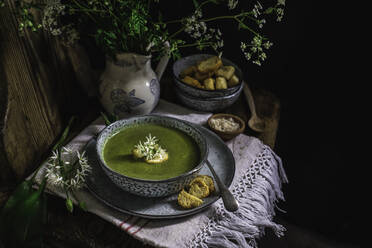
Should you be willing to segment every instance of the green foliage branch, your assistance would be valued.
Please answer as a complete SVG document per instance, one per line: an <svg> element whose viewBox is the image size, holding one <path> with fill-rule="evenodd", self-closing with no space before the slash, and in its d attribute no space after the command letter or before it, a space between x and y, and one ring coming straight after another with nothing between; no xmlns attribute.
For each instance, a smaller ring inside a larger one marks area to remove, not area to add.
<svg viewBox="0 0 372 248"><path fill-rule="evenodd" d="M35 32L42 29L58 37L67 45L72 45L83 36L93 38L101 50L108 55L113 56L118 53L131 52L147 55L155 53L162 55L167 52L175 58L180 57L180 49L188 47L195 47L200 50L210 47L221 55L224 44L221 31L212 24L223 21L231 21L236 23L237 32L246 32L247 36L243 36L251 39L241 41L241 50L245 58L258 65L266 59L266 52L273 44L262 33L262 28L266 22L268 16L276 16L276 21L281 21L284 14L285 0L273 0L270 6L263 7L259 1L251 1L251 9L245 10L245 6L237 0L199 0L183 1L185 5L191 3L193 12L179 18L171 20L166 17L162 11L158 0L48 0L40 2L40 0L15 0L20 33L28 29ZM203 17L213 5L226 5L227 15ZM41 21L37 20L34 15L38 11L41 15ZM169 41L170 47L169 51L164 45L165 41ZM0 0L0 6L6 6L3 0Z"/></svg>

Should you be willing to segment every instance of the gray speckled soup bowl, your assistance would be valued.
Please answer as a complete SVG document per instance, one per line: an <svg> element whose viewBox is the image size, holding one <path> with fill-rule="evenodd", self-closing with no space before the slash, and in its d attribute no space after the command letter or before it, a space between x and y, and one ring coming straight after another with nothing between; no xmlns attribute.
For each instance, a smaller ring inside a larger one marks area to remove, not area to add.
<svg viewBox="0 0 372 248"><path fill-rule="evenodd" d="M160 197L172 194L177 193L188 184L199 172L204 165L208 154L208 146L205 138L201 132L187 122L177 119L168 117L153 115L144 115L146 116L134 117L117 121L106 127L99 135L97 139L96 152L97 152L100 164L103 170L107 175L119 188L136 195L147 197ZM124 175L117 172L110 168L106 163L104 159L104 148L108 140L119 132L131 127L142 124L153 124L176 129L184 133L194 141L198 147L200 154L198 163L189 171L183 174L174 177L161 180L153 180L136 178Z"/></svg>

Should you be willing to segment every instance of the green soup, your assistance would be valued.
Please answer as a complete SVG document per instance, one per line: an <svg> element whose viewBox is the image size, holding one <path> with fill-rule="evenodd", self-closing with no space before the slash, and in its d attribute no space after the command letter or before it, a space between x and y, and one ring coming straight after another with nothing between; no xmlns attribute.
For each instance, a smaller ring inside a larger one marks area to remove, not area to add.
<svg viewBox="0 0 372 248"><path fill-rule="evenodd" d="M104 159L108 167L117 172L123 175L135 178L154 180L158 180L170 178L178 176L193 169L198 163L200 159L200 154L199 149L195 141L183 132L176 129L153 124L141 124L126 129L117 133L113 137L109 138L104 147L103 152ZM159 144L167 151L169 156L168 160L158 164L150 164L141 159L135 159L132 154L133 147L140 141L144 142L149 133L159 139Z"/></svg>

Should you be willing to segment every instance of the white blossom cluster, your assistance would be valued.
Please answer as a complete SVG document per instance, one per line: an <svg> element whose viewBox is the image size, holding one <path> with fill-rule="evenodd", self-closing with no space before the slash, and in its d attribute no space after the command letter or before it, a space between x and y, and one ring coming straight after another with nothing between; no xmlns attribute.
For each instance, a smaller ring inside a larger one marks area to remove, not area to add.
<svg viewBox="0 0 372 248"><path fill-rule="evenodd" d="M224 42L222 38L222 34L220 30L220 29L209 28L209 33L205 35L205 39L207 40L211 40L212 42L212 47L215 51L219 51L224 45Z"/></svg>
<svg viewBox="0 0 372 248"><path fill-rule="evenodd" d="M62 4L61 4L60 0L48 0L45 7L43 13L42 25L45 30L49 31L52 35L57 36L62 34L62 30L60 24L59 26L59 22L58 18L66 13L65 10L66 6Z"/></svg>
<svg viewBox="0 0 372 248"><path fill-rule="evenodd" d="M235 9L239 1L240 0L228 0L228 6L229 10Z"/></svg>
<svg viewBox="0 0 372 248"><path fill-rule="evenodd" d="M207 42L209 46L211 46L215 51L219 51L224 45L224 43L220 29L208 28L205 22L201 19L203 15L201 10L197 9L192 16L185 18L184 23L185 27L184 31L197 41L198 47L199 49L203 49L204 45L205 47Z"/></svg>
<svg viewBox="0 0 372 248"><path fill-rule="evenodd" d="M255 3L253 10L252 8L253 15L256 19L257 18L262 14L261 12L263 8L260 2L257 1L256 5Z"/></svg>
<svg viewBox="0 0 372 248"><path fill-rule="evenodd" d="M198 39L203 35L206 33L207 29L206 23L200 20L202 17L202 13L200 9L197 9L194 13L194 14L189 17L185 18L185 29L184 31L189 34L192 38L197 39Z"/></svg>
<svg viewBox="0 0 372 248"><path fill-rule="evenodd" d="M276 6L276 11L277 19L275 19L279 22L281 21L284 15L285 0L278 0Z"/></svg>
<svg viewBox="0 0 372 248"><path fill-rule="evenodd" d="M135 146L141 156L145 157L146 160L161 159L162 159L166 152L166 150L161 147L158 143L159 141L155 136L151 136L151 132L146 138L146 141L142 143L141 141L136 145Z"/></svg>
<svg viewBox="0 0 372 248"><path fill-rule="evenodd" d="M63 187L68 190L73 189L79 189L85 185L85 177L91 172L91 168L85 155L85 151L82 153L76 152L77 158L74 162L75 155L73 151L67 148L63 147L60 155L58 151L54 151L47 165L46 171L46 175L48 182L54 185L58 186Z"/></svg>
<svg viewBox="0 0 372 248"><path fill-rule="evenodd" d="M42 25L44 29L50 33L55 36L59 36L64 44L69 46L73 44L80 38L79 34L72 24L65 25L61 25L60 18L67 13L66 6L62 4L60 0L48 0L45 7L43 11Z"/></svg>
<svg viewBox="0 0 372 248"><path fill-rule="evenodd" d="M273 44L273 43L269 41L263 42L263 38L259 36L255 36L249 44L242 42L240 47L244 55L247 60L251 60L254 56L254 58L252 61L253 63L258 65L260 66L262 61L263 62L266 58L267 56L263 49L269 49Z"/></svg>

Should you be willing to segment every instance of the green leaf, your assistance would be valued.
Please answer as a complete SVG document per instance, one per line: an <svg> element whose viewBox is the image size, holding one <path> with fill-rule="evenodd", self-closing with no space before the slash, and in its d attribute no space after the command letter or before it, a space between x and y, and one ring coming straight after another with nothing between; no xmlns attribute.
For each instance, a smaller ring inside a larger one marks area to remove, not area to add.
<svg viewBox="0 0 372 248"><path fill-rule="evenodd" d="M29 181L25 181L23 182L19 185L17 187L6 203L1 211L0 216L0 240L6 240L6 239L8 235L8 225L12 222L13 218L16 214L14 210L22 201L25 201L32 191L32 183L30 179Z"/></svg>
<svg viewBox="0 0 372 248"><path fill-rule="evenodd" d="M110 125L111 123L111 122L105 113L101 112L101 115L105 122L106 126Z"/></svg>
<svg viewBox="0 0 372 248"><path fill-rule="evenodd" d="M249 27L242 22L239 22L238 27L239 31L241 28L245 29L249 29Z"/></svg>
<svg viewBox="0 0 372 248"><path fill-rule="evenodd" d="M71 199L69 198L67 198L66 201L66 206L67 210L71 213L73 212L73 203Z"/></svg>
<svg viewBox="0 0 372 248"><path fill-rule="evenodd" d="M264 14L271 14L274 10L276 8L270 7L264 11Z"/></svg>
<svg viewBox="0 0 372 248"><path fill-rule="evenodd" d="M82 210L87 211L86 203L84 202L79 202L79 206Z"/></svg>
<svg viewBox="0 0 372 248"><path fill-rule="evenodd" d="M67 126L63 132L60 138L57 142L53 147L52 149L53 151L57 149L57 148L61 146L67 137L68 135L73 122L74 121L76 117L74 116L72 116L69 121Z"/></svg>
<svg viewBox="0 0 372 248"><path fill-rule="evenodd" d="M116 121L119 119L118 116L110 114L111 113L107 113L101 112L101 116L102 116L105 122L105 123L107 126Z"/></svg>
<svg viewBox="0 0 372 248"><path fill-rule="evenodd" d="M197 0L193 0L193 2L195 9L199 7L199 4Z"/></svg>
<svg viewBox="0 0 372 248"><path fill-rule="evenodd" d="M45 178L38 190L31 190L27 196L11 208L7 214L7 219L1 221L2 228L1 229L1 238L6 248L7 247L41 247L42 243L43 227L46 220L45 216L46 214L46 197L43 193L46 185L46 180Z"/></svg>
<svg viewBox="0 0 372 248"><path fill-rule="evenodd" d="M161 24L163 21L163 17L161 12L159 10L158 15L158 20Z"/></svg>
<svg viewBox="0 0 372 248"><path fill-rule="evenodd" d="M32 184L31 180L30 180L22 182L20 185L19 184L4 206L1 212L0 219L7 216L7 215L12 209L13 208L22 201L23 201L28 197L32 190Z"/></svg>

